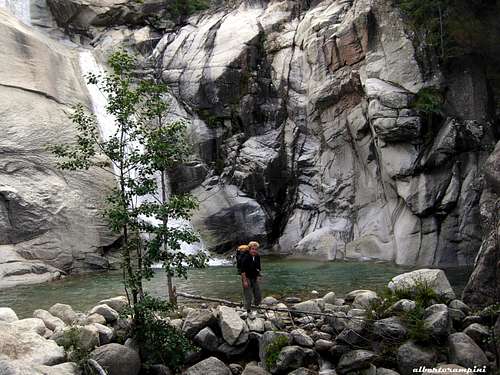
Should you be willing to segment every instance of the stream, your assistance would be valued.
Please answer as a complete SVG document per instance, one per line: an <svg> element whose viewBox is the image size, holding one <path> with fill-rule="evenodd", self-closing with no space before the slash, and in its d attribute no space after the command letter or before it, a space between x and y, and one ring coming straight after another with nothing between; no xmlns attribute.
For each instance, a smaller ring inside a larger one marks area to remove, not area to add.
<svg viewBox="0 0 500 375"><path fill-rule="evenodd" d="M393 276L415 269L382 262L323 262L265 257L262 261L263 271L262 287L263 296L272 295L277 297L288 296L311 297L310 291L316 290L322 295L328 291L335 291L339 296L356 289L381 290ZM85 311L102 299L124 294L120 272L108 272L70 277L50 283L0 290L0 306L13 308L20 318L31 317L35 309L47 309L55 303L71 304L76 310ZM201 270L190 270L188 279L174 280L179 291L212 297L229 299L235 301L241 301L241 284L235 266L211 266ZM462 292L471 270L467 268L445 269L448 278L458 296ZM146 290L152 295L166 297L166 278L163 270L157 270L154 278L146 283Z"/></svg>

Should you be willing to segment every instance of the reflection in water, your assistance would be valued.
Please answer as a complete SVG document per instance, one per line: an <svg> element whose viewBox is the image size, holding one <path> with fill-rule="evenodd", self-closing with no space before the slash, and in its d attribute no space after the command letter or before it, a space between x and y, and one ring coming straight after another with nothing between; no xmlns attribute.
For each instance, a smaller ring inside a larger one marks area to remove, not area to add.
<svg viewBox="0 0 500 375"><path fill-rule="evenodd" d="M407 267L401 267L386 263L321 262L264 258L262 286L264 295L288 296L295 295L307 297L313 289L321 294L331 290L341 295L356 289L381 290L393 276L411 270ZM123 294L120 273L104 273L69 278L61 281L33 286L16 288L0 291L0 306L10 306L22 317L29 317L34 310L40 308L47 309L57 302L71 304L76 310L85 311L102 299ZM241 283L234 267L222 266L190 271L188 280L176 280L178 290L191 293L237 301L241 299ZM146 290L153 295L167 297L166 278L162 271L158 270L154 279L146 283ZM447 270L448 276L457 293L461 292L470 273L469 269Z"/></svg>

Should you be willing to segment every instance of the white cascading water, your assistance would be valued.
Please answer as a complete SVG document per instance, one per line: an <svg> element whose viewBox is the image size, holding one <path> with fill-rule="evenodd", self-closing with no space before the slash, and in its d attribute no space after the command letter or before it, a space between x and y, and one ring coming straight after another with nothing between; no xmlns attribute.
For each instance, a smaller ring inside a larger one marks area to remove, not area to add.
<svg viewBox="0 0 500 375"><path fill-rule="evenodd" d="M92 108L97 120L102 139L108 139L116 133L117 129L115 119L106 110L107 102L107 98L99 89L96 85L86 85L89 92L92 104ZM96 60L91 51L82 51L79 55L80 68L84 77L91 73L97 74L105 72L102 66ZM194 254L200 251L205 251L202 241L195 244L182 243L181 252L187 254ZM174 227L180 227L191 226L190 221L180 220L175 220L171 219L168 224ZM229 263L224 259L211 258L209 261L209 266L217 266ZM153 219L143 218L146 220L151 220ZM134 170L131 173L133 178ZM161 264L156 267L161 268ZM133 146L139 147L138 144ZM145 196L144 200L148 200Z"/></svg>
<svg viewBox="0 0 500 375"><path fill-rule="evenodd" d="M18 19L27 25L31 25L30 6L30 0L0 0L0 7L5 9L12 14Z"/></svg>

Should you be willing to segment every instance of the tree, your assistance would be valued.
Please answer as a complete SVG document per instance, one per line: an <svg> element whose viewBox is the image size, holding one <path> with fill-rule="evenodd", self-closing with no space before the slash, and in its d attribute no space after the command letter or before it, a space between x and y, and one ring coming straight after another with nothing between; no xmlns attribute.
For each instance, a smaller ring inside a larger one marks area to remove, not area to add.
<svg viewBox="0 0 500 375"><path fill-rule="evenodd" d="M167 175L169 170L184 162L189 156L189 150L185 135L186 125L183 121L167 122L169 106L166 101L167 87L157 81L149 79L138 79L134 78L135 59L124 52L115 52L108 61L111 70L109 74L94 73L87 77L88 83L98 86L108 100L106 109L113 119L113 134L106 140L99 136L98 121L94 115L87 113L83 105L78 105L71 118L77 129L77 139L75 145L57 145L52 148L59 161L60 168L68 170L79 170L94 167L102 168L116 177L118 185L107 198L107 207L104 213L111 229L122 235L122 266L126 293L133 308L144 300L143 280L154 276L152 265L160 262L166 270L169 281L169 296L173 298L171 282L173 276L187 277L189 267L205 267L207 258L203 252L189 256L180 252L182 242L191 243L197 241L197 237L190 227L169 227L169 219L189 219L191 211L196 208L196 201L188 194L167 196ZM140 309L134 309L137 320L141 320Z"/></svg>

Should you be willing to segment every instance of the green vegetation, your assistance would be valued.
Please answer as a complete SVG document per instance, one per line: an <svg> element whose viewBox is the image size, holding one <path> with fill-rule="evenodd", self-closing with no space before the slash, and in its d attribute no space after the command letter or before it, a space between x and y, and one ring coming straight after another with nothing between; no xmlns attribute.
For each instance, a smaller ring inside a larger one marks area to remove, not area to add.
<svg viewBox="0 0 500 375"><path fill-rule="evenodd" d="M166 0L167 4L167 8L172 17L175 18L182 19L189 16L194 13L200 11L207 9L210 5L210 0Z"/></svg>
<svg viewBox="0 0 500 375"><path fill-rule="evenodd" d="M133 327L132 336L138 341L141 351L141 358L143 358L143 364L146 368L151 365L161 363L176 371L180 369L185 360L186 354L190 351L196 350L196 348L186 336L178 329L168 324L165 318L168 317L175 307L171 304L148 296L146 296L136 307L137 312L142 318L140 322Z"/></svg>
<svg viewBox="0 0 500 375"><path fill-rule="evenodd" d="M68 360L77 364L77 365L81 370L83 375L94 375L95 373L92 367L87 363L90 358L90 352L95 348L86 348L81 345L80 338L80 329L74 326L64 332L61 343L65 350L68 355Z"/></svg>
<svg viewBox="0 0 500 375"><path fill-rule="evenodd" d="M186 139L186 123L179 121L167 123L169 104L165 100L167 86L152 80L138 80L134 75L136 64L135 59L124 52L115 52L109 60L110 74L92 74L87 77L89 84L96 85L108 99L106 110L115 120L115 133L108 139L100 139L97 119L81 105L77 105L71 118L77 130L77 139L74 145L57 145L51 148L59 160L59 168L66 170L86 170L90 168L101 168L113 175L117 181L117 187L109 194L104 214L111 229L122 236L122 265L124 286L131 307L130 312L133 319L135 334L148 353L157 345L172 357L159 357L175 367L187 348L187 341L176 331L166 326L157 315L156 309L165 312L168 307L161 301L156 301L146 295L143 289L143 281L154 277L153 264L161 263L167 274L170 301L172 306L176 304L172 281L173 276L186 277L189 267L200 268L206 266L207 256L201 252L192 256L180 252L182 243L193 243L199 239L189 226L171 228L167 223L174 218L188 220L197 203L192 196L184 194L168 196L167 180L169 171L186 161L189 156L189 149ZM169 350L179 344L178 351Z"/></svg>
<svg viewBox="0 0 500 375"><path fill-rule="evenodd" d="M412 104L413 108L422 113L427 115L431 115L435 114L440 115L442 114L443 106L445 98L441 90L431 87L422 88L417 94Z"/></svg>
<svg viewBox="0 0 500 375"><path fill-rule="evenodd" d="M415 309L409 311L401 315L403 321L408 329L408 337L418 343L429 343L431 340L431 333L428 327L425 326L424 315L425 308L420 304L417 303Z"/></svg>
<svg viewBox="0 0 500 375"><path fill-rule="evenodd" d="M406 16L420 45L426 49L437 53L443 60L472 53L482 54L486 48L494 44L498 29L498 24L496 14L498 15L498 6L495 2L484 0L395 0L396 4Z"/></svg>
<svg viewBox="0 0 500 375"><path fill-rule="evenodd" d="M269 369L275 367L280 353L283 348L288 345L288 338L285 336L278 336L268 346L265 358L266 367Z"/></svg>

